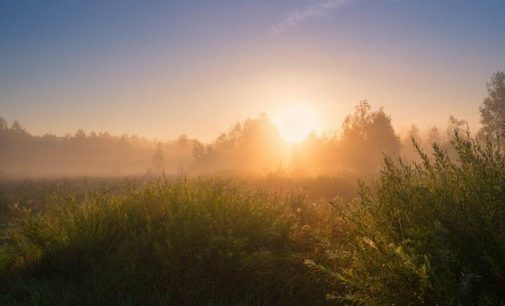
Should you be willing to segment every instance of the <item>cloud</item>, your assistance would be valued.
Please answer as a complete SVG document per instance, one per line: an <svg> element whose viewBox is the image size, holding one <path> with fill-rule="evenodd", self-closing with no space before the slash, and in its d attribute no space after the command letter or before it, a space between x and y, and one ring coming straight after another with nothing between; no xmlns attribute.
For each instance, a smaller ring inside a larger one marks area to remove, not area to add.
<svg viewBox="0 0 505 306"><path fill-rule="evenodd" d="M272 28L271 33L274 36L278 35L296 26L300 23L305 21L311 19L326 15L329 11L335 10L355 0L315 0L310 4L304 7L296 9L290 12L284 19L279 22Z"/></svg>

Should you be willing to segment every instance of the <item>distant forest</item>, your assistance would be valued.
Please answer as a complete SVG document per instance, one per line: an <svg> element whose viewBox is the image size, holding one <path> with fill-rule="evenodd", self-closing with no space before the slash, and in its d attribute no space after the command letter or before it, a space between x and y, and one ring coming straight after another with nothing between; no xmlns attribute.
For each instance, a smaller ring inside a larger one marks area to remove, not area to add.
<svg viewBox="0 0 505 306"><path fill-rule="evenodd" d="M264 114L237 124L210 143L206 144L183 135L172 141L158 142L135 136L113 136L107 133L86 132L82 130L61 137L50 134L39 136L31 135L17 120L10 124L0 116L0 176L18 178L30 177L95 176L122 176L167 173L204 174L228 173L249 174L288 173L292 175L339 175L348 174L367 176L376 174L385 154L394 158L400 157L407 162L417 158L416 149L413 145L413 139L420 150L429 151L433 143L438 143L442 149L451 151L447 141L455 131L469 132L467 122L450 116L446 128L435 127L422 132L414 124L402 138L392 126L390 116L381 108L374 110L368 102L362 101L355 108L354 113L348 115L337 133L310 134L303 142L292 145L283 141L270 119ZM492 140L502 132L505 119L505 73L499 71L493 74L488 85L488 95L480 106L482 128L476 135L481 139Z"/></svg>

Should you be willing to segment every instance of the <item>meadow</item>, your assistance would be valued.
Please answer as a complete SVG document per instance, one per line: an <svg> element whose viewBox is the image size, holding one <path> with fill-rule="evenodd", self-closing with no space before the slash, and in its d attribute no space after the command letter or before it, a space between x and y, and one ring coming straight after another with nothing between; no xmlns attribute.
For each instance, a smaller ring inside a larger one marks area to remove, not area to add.
<svg viewBox="0 0 505 306"><path fill-rule="evenodd" d="M2 221L0 253L0 305L356 305L502 305L505 300L505 156L499 145L479 141L456 133L451 141L455 157L450 158L436 145L426 153L418 147L419 161L411 163L385 157L379 176L365 181L332 177L292 178L275 175L255 178L216 176L163 176L135 178L13 181L4 179L1 184Z"/></svg>
<svg viewBox="0 0 505 306"><path fill-rule="evenodd" d="M329 305L398 306L505 306L505 0L411 1L370 0L184 1L93 0L83 1L0 1L0 306L325 306Z"/></svg>

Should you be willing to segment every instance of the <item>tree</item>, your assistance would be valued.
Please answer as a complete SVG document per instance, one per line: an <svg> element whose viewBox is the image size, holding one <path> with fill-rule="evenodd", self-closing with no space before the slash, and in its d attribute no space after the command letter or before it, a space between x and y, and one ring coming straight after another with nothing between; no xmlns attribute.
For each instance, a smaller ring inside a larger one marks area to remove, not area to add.
<svg viewBox="0 0 505 306"><path fill-rule="evenodd" d="M371 174L376 172L380 167L382 161L385 154L392 156L399 156L401 148L401 144L399 138L395 133L391 123L391 119L381 108L377 111L372 111L371 107L368 102L362 101L355 109L354 114L346 118L342 127L343 131L340 141L340 148L339 152L341 160L345 166L357 172L364 174Z"/></svg>
<svg viewBox="0 0 505 306"><path fill-rule="evenodd" d="M159 171L162 171L164 166L165 158L162 148L162 144L160 143L158 143L157 147L153 155L153 159L152 162L155 169Z"/></svg>
<svg viewBox="0 0 505 306"><path fill-rule="evenodd" d="M6 120L4 118L0 117L0 131L4 131L8 130L8 124Z"/></svg>
<svg viewBox="0 0 505 306"><path fill-rule="evenodd" d="M81 129L79 129L75 134L75 138L77 138L81 139L86 138L86 133Z"/></svg>
<svg viewBox="0 0 505 306"><path fill-rule="evenodd" d="M480 136L493 138L502 133L505 121L505 72L499 71L492 75L491 79L487 86L488 97L485 98L479 109L481 114L481 120L482 128L480 132Z"/></svg>
<svg viewBox="0 0 505 306"><path fill-rule="evenodd" d="M20 134L25 134L26 132L26 131L21 125L18 120L15 120L11 126L10 130L15 133Z"/></svg>
<svg viewBox="0 0 505 306"><path fill-rule="evenodd" d="M277 131L269 118L265 114L261 114L257 119L248 119L241 123L237 123L230 129L226 132L221 134L217 139L210 144L205 146L200 144L195 146L193 151L194 161L193 170L198 171L266 171L278 168L278 162L285 153L283 150L283 143Z"/></svg>

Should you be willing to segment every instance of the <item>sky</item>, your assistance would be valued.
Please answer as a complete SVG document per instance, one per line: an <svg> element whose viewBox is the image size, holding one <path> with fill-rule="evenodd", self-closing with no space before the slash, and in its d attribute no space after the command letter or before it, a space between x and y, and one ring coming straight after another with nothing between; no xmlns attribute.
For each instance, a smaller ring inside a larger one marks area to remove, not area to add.
<svg viewBox="0 0 505 306"><path fill-rule="evenodd" d="M398 130L406 129L411 123L423 128L435 125L445 126L450 114L469 121L473 129L478 128L479 115L478 108L486 94L486 83L493 72L505 69L505 0L353 0L113 1L20 1L0 0L0 116L11 122L16 119L32 133L38 135L49 133L61 135L81 129L118 135L128 133L155 139L172 139L183 133L209 142L237 122L264 112L273 116L294 104L310 105L318 116L320 130L337 130L346 116L360 100L367 100L375 108L384 107Z"/></svg>

